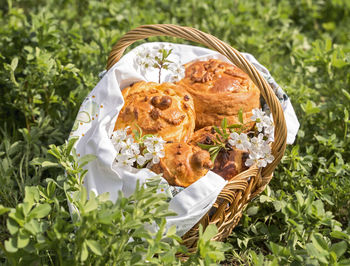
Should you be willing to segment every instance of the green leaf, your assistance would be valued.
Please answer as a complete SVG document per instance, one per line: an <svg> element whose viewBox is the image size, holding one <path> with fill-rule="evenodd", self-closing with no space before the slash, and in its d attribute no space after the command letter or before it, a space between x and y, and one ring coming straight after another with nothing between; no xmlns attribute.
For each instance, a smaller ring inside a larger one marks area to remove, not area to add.
<svg viewBox="0 0 350 266"><path fill-rule="evenodd" d="M317 106L316 105L313 101L309 100L308 100L306 104L302 105L302 109L305 111L306 115L312 115L320 112L320 108Z"/></svg>
<svg viewBox="0 0 350 266"><path fill-rule="evenodd" d="M257 206L251 206L253 207L249 207L247 210L247 214L250 216L253 216L257 214L259 209L259 207Z"/></svg>
<svg viewBox="0 0 350 266"><path fill-rule="evenodd" d="M254 251L250 251L250 253L249 253L252 259L253 265L258 266L263 266L264 264L264 258L263 254L259 253L259 257Z"/></svg>
<svg viewBox="0 0 350 266"><path fill-rule="evenodd" d="M218 232L217 227L213 224L211 224L207 226L203 234L200 239L206 242L212 239Z"/></svg>
<svg viewBox="0 0 350 266"><path fill-rule="evenodd" d="M35 158L29 163L32 165L39 165L44 168L55 167L61 167L61 165L57 163L45 160L44 158Z"/></svg>
<svg viewBox="0 0 350 266"><path fill-rule="evenodd" d="M306 244L306 249L309 255L312 256L320 261L320 262L328 264L326 263L328 263L328 259L327 261L326 256L329 255L324 253L320 253L316 247L313 244L309 243L310 244Z"/></svg>
<svg viewBox="0 0 350 266"><path fill-rule="evenodd" d="M78 163L80 167L82 167L89 163L90 162L96 159L98 157L92 154L88 154L84 156L78 160Z"/></svg>
<svg viewBox="0 0 350 266"><path fill-rule="evenodd" d="M103 253L102 247L101 246L97 241L93 240L86 240L86 244L87 244L91 251L97 255L101 256Z"/></svg>
<svg viewBox="0 0 350 266"><path fill-rule="evenodd" d="M17 246L18 248L22 248L26 247L29 243L30 239L28 235L24 233L23 229L21 229L18 235L17 242Z"/></svg>
<svg viewBox="0 0 350 266"><path fill-rule="evenodd" d="M331 246L330 250L336 253L337 257L338 258L339 258L346 252L347 248L347 243L345 241L341 241L337 243L336 243Z"/></svg>
<svg viewBox="0 0 350 266"><path fill-rule="evenodd" d="M241 124L232 124L227 127L229 128L231 129L232 128L241 128L244 126Z"/></svg>
<svg viewBox="0 0 350 266"><path fill-rule="evenodd" d="M342 92L347 99L348 100L350 101L350 93L345 90L346 89L341 89Z"/></svg>
<svg viewBox="0 0 350 266"><path fill-rule="evenodd" d="M210 154L211 156L211 161L214 163L217 157L220 152L221 149L220 148L214 151L214 152Z"/></svg>
<svg viewBox="0 0 350 266"><path fill-rule="evenodd" d="M38 221L39 220L33 219L31 220L25 224L24 225L24 229L25 229L33 235L35 235L41 232L40 227L40 225Z"/></svg>
<svg viewBox="0 0 350 266"><path fill-rule="evenodd" d="M274 255L281 255L283 248L283 247L275 243L271 242L269 244L270 248Z"/></svg>
<svg viewBox="0 0 350 266"><path fill-rule="evenodd" d="M241 124L244 124L243 115L243 109L241 108L238 113L238 119Z"/></svg>
<svg viewBox="0 0 350 266"><path fill-rule="evenodd" d="M29 217L32 218L40 218L38 219L45 217L49 214L51 210L51 206L47 203L45 203L37 206L29 213Z"/></svg>
<svg viewBox="0 0 350 266"><path fill-rule="evenodd" d="M311 236L311 240L314 246L321 254L328 255L328 246L322 235L318 233L316 233Z"/></svg>
<svg viewBox="0 0 350 266"><path fill-rule="evenodd" d="M213 125L214 130L220 135L223 136L223 132L221 132L221 131L218 127L214 126Z"/></svg>
<svg viewBox="0 0 350 266"><path fill-rule="evenodd" d="M2 215L10 211L12 209L8 208L7 208L0 204L0 215Z"/></svg>
<svg viewBox="0 0 350 266"><path fill-rule="evenodd" d="M5 247L6 251L10 253L14 253L18 251L17 244L17 242L15 238L10 238L10 239L5 241Z"/></svg>
<svg viewBox="0 0 350 266"><path fill-rule="evenodd" d="M28 203L30 205L30 209L31 208L33 204L39 201L40 197L40 193L37 187L33 187L26 186L25 189L25 195L24 202Z"/></svg>
<svg viewBox="0 0 350 266"><path fill-rule="evenodd" d="M54 145L49 145L50 150L47 152L52 155L58 159L62 158L61 157L61 153L59 149Z"/></svg>
<svg viewBox="0 0 350 266"><path fill-rule="evenodd" d="M343 232L339 231L332 231L331 234L332 237L339 239L346 240L350 240L350 236L347 234Z"/></svg>
<svg viewBox="0 0 350 266"><path fill-rule="evenodd" d="M87 202L85 206L84 207L84 212L86 212L87 213L97 209L98 208L98 204L95 198L90 199L92 198L90 198Z"/></svg>
<svg viewBox="0 0 350 266"><path fill-rule="evenodd" d="M346 259L339 261L339 266L349 266L350 264L350 259Z"/></svg>
<svg viewBox="0 0 350 266"><path fill-rule="evenodd" d="M16 141L18 142L14 142L10 147L8 151L8 153L10 156L15 154L19 152L21 151L19 150L23 148L23 144L22 146L20 141Z"/></svg>
<svg viewBox="0 0 350 266"><path fill-rule="evenodd" d="M197 143L198 146L203 149L208 150L211 148L216 147L216 145L211 145L199 143Z"/></svg>
<svg viewBox="0 0 350 266"><path fill-rule="evenodd" d="M82 245L81 256L80 255L80 260L83 262L87 259L89 254L88 251L86 244L86 241L84 241Z"/></svg>
<svg viewBox="0 0 350 266"><path fill-rule="evenodd" d="M12 219L7 219L6 224L7 228L11 235L13 235L17 233L19 229L18 223Z"/></svg>
<svg viewBox="0 0 350 266"><path fill-rule="evenodd" d="M167 232L166 237L168 237L172 236L176 234L176 226L174 225L172 226L171 226Z"/></svg>
<svg viewBox="0 0 350 266"><path fill-rule="evenodd" d="M11 62L11 67L12 71L15 71L18 65L18 57L14 57Z"/></svg>
<svg viewBox="0 0 350 266"><path fill-rule="evenodd" d="M43 162L42 162L41 166L44 168L59 167L61 167L61 165L57 163L49 161L45 161Z"/></svg>
<svg viewBox="0 0 350 266"><path fill-rule="evenodd" d="M298 204L301 206L305 205L304 204L304 202L303 193L300 191L299 191L295 192L295 193L297 200Z"/></svg>
<svg viewBox="0 0 350 266"><path fill-rule="evenodd" d="M76 137L71 137L73 138L70 138L67 145L66 153L67 157L71 152L75 144L78 140L80 138Z"/></svg>
<svg viewBox="0 0 350 266"><path fill-rule="evenodd" d="M54 195L56 188L56 183L52 181L49 181L49 182L46 189L47 193L48 196L51 197Z"/></svg>
<svg viewBox="0 0 350 266"><path fill-rule="evenodd" d="M221 126L224 132L226 131L227 125L227 120L228 119L224 118L221 123Z"/></svg>
<svg viewBox="0 0 350 266"><path fill-rule="evenodd" d="M347 59L342 58L338 55L336 54L338 53L333 53L333 55L331 61L333 66L337 68L343 68L343 67L348 65L349 63L345 60Z"/></svg>

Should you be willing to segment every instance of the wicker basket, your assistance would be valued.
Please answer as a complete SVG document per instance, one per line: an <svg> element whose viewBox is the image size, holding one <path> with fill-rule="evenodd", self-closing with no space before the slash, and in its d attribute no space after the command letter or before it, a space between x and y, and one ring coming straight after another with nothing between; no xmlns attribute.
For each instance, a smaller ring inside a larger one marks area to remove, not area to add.
<svg viewBox="0 0 350 266"><path fill-rule="evenodd" d="M113 66L122 56L126 48L136 41L155 36L166 36L177 37L196 42L204 45L217 51L228 58L231 62L246 72L260 90L262 96L268 105L272 113L275 126L275 139L272 145L272 154L275 158L273 162L264 168L251 167L247 170L239 174L229 181L219 195L212 209L189 231L183 237L184 243L189 249L189 251L195 251L197 242L199 235L199 224L202 224L204 228L210 224L215 224L218 229L218 233L213 239L220 241L228 237L241 218L242 213L248 202L262 192L271 179L275 168L280 161L285 151L287 134L286 125L282 109L280 103L272 90L266 81L253 65L249 62L236 50L224 42L213 36L192 28L168 24L158 24L154 25L146 25L135 28L124 35L112 49L108 59L107 70Z"/></svg>

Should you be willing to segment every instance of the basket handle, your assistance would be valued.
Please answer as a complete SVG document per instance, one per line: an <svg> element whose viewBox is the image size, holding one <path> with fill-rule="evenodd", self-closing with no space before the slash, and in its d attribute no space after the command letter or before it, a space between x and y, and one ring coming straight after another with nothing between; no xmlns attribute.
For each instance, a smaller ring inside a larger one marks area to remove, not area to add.
<svg viewBox="0 0 350 266"><path fill-rule="evenodd" d="M251 79L259 89L261 93L272 113L275 126L275 130L274 134L275 138L272 144L272 154L275 158L273 162L265 167L262 171L262 176L271 176L271 175L283 156L286 146L287 129L282 108L279 101L269 85L266 81L253 65L248 61L236 50L226 43L211 35L193 28L169 24L155 24L153 25L142 25L128 32L123 36L119 40L112 48L107 61L107 70L109 70L122 56L126 48L135 42L153 36L165 36L181 38L202 44L220 53L225 56L234 64L245 72Z"/></svg>

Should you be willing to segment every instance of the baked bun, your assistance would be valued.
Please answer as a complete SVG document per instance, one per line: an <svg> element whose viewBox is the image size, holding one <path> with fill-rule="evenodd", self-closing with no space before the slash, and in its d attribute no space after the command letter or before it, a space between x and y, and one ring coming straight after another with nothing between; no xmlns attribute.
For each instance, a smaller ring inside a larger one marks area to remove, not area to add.
<svg viewBox="0 0 350 266"><path fill-rule="evenodd" d="M164 178L167 180L170 185L186 187L190 185L206 174L210 168L212 168L213 164L210 159L210 155L207 151L203 150L197 146L190 145L186 143L182 142L183 143L168 143L164 145L165 157L160 159L160 163L152 166L151 170L158 174L162 173Z"/></svg>
<svg viewBox="0 0 350 266"><path fill-rule="evenodd" d="M226 180L230 180L235 176L243 171L247 170L249 168L245 164L246 159L249 157L249 153L245 151L234 148L226 143L227 151L221 150L215 160L213 169L211 170L221 176ZM191 145L197 145L198 143L210 145L214 145L214 140L220 137L216 132L213 127L209 126L196 131L193 135L190 142Z"/></svg>
<svg viewBox="0 0 350 266"><path fill-rule="evenodd" d="M252 109L260 107L260 91L251 80L247 74L234 65L215 59L211 59L207 61L198 61L191 63L185 64L185 78L178 82L185 86L188 92L193 96L196 113L196 130L206 126L219 125L223 118L227 118L228 124L233 124L238 122L238 113L242 107L244 122L246 123L251 121Z"/></svg>
<svg viewBox="0 0 350 266"><path fill-rule="evenodd" d="M132 130L137 129L137 126L141 128L144 134L154 134L160 136L165 140L177 142L189 140L194 130L195 124L195 114L193 100L189 93L180 85L169 83L164 83L160 84L153 82L146 82L142 81L136 83L131 86L124 89L122 93L125 103L117 119L114 130L123 128L130 126Z"/></svg>

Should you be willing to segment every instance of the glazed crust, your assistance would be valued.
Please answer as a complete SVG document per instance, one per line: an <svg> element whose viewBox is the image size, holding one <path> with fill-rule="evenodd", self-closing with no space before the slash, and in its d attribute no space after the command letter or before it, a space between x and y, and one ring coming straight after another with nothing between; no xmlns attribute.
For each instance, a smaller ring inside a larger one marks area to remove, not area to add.
<svg viewBox="0 0 350 266"><path fill-rule="evenodd" d="M196 112L196 130L206 126L219 125L223 118L227 119L229 124L233 124L238 122L238 112L242 107L244 122L251 122L252 109L260 107L260 91L246 74L236 66L216 59L211 59L207 61L198 61L191 63L185 65L185 78L178 83L184 85L193 98Z"/></svg>
<svg viewBox="0 0 350 266"><path fill-rule="evenodd" d="M153 134L162 137L164 140L177 142L189 140L194 130L195 124L195 114L193 100L189 93L180 85L169 83L164 83L160 84L153 82L146 82L142 81L136 83L129 87L125 88L122 92L125 103L117 119L114 130L121 129L130 126L132 130L137 129L137 125L141 128L144 134Z"/></svg>
<svg viewBox="0 0 350 266"><path fill-rule="evenodd" d="M210 159L210 154L206 151L201 149L197 146L190 145L186 143L182 142L180 143L168 143L164 145L165 153L165 157L160 159L160 163L152 166L151 170L158 174L162 173L164 178L167 180L170 185L186 187L190 185L206 174L210 168L212 168L213 164Z"/></svg>
<svg viewBox="0 0 350 266"><path fill-rule="evenodd" d="M249 168L244 164L250 153L231 147L230 145L227 145L228 151L222 150L218 155L214 163L214 168L211 170L221 176L226 180L231 180L235 176L243 171L247 170ZM213 140L214 140L219 136L216 132L212 126L209 126L196 131L193 135L190 142L191 145L196 145L199 143L210 145L214 144Z"/></svg>

